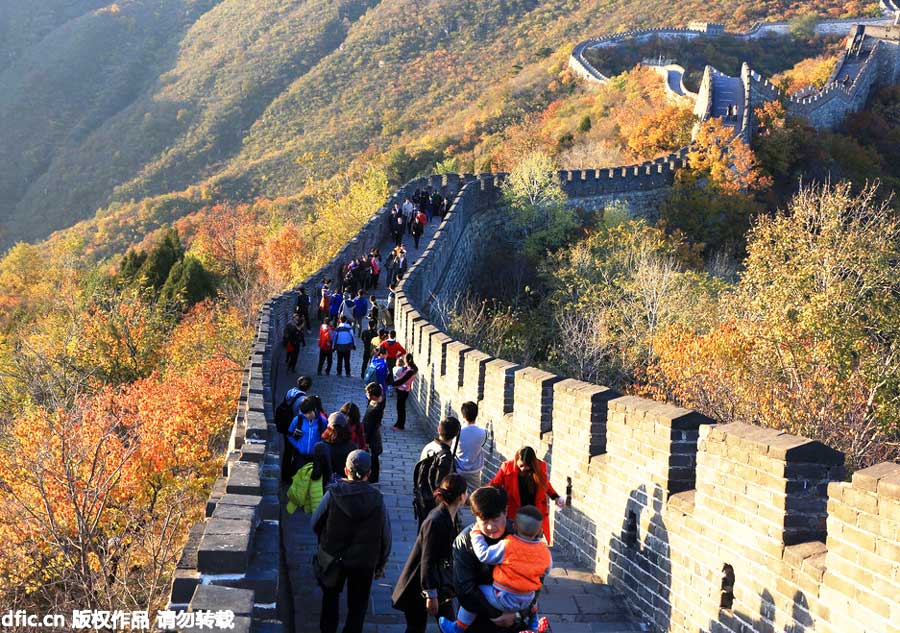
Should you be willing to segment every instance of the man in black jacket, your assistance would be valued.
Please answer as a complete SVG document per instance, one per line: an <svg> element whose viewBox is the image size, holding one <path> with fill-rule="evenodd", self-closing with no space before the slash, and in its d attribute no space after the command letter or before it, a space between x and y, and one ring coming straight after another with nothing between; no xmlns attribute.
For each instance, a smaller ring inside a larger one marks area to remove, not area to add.
<svg viewBox="0 0 900 633"><path fill-rule="evenodd" d="M473 550L470 532L475 525L484 535L488 544L493 546L513 530L513 524L506 519L507 495L504 489L486 486L474 491L469 499L470 507L475 517L475 523L463 529L453 543L453 559L454 583L460 605L469 611L478 614L476 620L467 628L467 633L512 633L527 630L530 614L505 613L490 605L478 586L493 584L492 566L480 562Z"/></svg>
<svg viewBox="0 0 900 633"><path fill-rule="evenodd" d="M347 584L347 619L342 633L361 633L367 609L372 582L377 577L383 577L392 542L390 523L381 493L367 481L371 465L371 458L368 452L356 450L348 455L345 466L346 478L332 485L325 494L311 519L311 524L319 539L319 549L340 560L342 572L339 580L334 586L322 587L323 593L320 626L321 633L336 633L339 619L339 599L345 580Z"/></svg>

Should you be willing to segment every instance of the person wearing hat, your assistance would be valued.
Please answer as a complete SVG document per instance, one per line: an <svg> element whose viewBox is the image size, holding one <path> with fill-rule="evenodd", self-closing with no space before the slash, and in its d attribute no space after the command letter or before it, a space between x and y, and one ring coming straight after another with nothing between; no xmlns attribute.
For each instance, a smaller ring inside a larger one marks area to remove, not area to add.
<svg viewBox="0 0 900 633"><path fill-rule="evenodd" d="M318 560L331 560L330 564L339 566L336 576L322 574L317 578L323 592L320 625L320 633L336 633L339 619L339 598L346 581L347 589L347 617L342 633L361 633L367 610L371 588L374 578L383 576L392 545L391 526L381 493L367 481L371 466L371 456L366 451L354 450L347 456L344 466L345 478L334 483L326 492L311 519L311 525L319 540Z"/></svg>
<svg viewBox="0 0 900 633"><path fill-rule="evenodd" d="M357 448L352 439L347 416L341 412L333 412L328 419L328 424L321 437L321 442L315 445L313 456L313 466L312 479L321 481L325 491L342 477L343 467L349 454Z"/></svg>

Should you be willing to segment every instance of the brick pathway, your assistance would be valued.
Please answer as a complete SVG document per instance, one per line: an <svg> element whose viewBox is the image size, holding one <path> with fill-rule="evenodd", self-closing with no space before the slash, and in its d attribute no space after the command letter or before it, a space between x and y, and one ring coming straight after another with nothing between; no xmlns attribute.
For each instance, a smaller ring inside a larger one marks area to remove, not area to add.
<svg viewBox="0 0 900 633"><path fill-rule="evenodd" d="M398 578L416 537L416 523L412 513L412 471L421 448L432 439L424 433L420 417L409 402L406 431L397 432L390 429L396 418L396 399L392 397L388 402L384 419L384 450L379 487L389 510L393 533L393 547L384 579L376 580L372 593L366 628L366 633L404 633L403 615L391 608L390 599L394 581ZM582 571L559 559L545 585L540 601L541 613L550 617L554 633L621 633L645 630L628 616L622 600L590 573ZM294 603L296 633L317 633L321 601L321 593L315 582L309 563L317 543L309 525L309 516L298 510L292 517L282 510L282 535ZM308 347L301 351L297 374L283 373L275 394L277 403L299 374L313 376L312 393L319 394L327 411L338 410L346 401L353 401L364 411L366 402L360 377L315 376L318 353L314 328L313 335L307 337ZM437 229L437 222L432 222L417 249L412 248L411 237L406 240L411 264ZM361 363L361 352L353 353L352 366L357 373ZM392 244L383 244L382 254L388 253ZM439 630L432 622L428 633ZM379 298L387 294L382 288Z"/></svg>

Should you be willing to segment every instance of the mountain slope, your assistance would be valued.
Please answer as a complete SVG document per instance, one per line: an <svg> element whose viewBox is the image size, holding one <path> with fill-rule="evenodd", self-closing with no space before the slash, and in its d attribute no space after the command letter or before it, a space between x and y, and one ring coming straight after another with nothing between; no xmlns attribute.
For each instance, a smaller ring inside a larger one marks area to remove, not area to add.
<svg viewBox="0 0 900 633"><path fill-rule="evenodd" d="M467 135L494 131L547 104L553 95L545 92L549 61L560 65L572 44L586 35L662 23L681 24L696 17L745 23L759 17L791 15L815 5L822 12L858 11L870 5L843 5L835 0L747 2L727 7L691 0L674 5L646 0L502 0L338 0L127 0L100 8L95 0L51 1L41 12L29 13L26 0L12 0L1 11L0 33L22 30L22 35L1 44L0 89L0 249L18 239L37 239L93 215L99 208L162 195L204 182L215 197L237 200L297 193L311 177L331 177L364 151L379 153L411 143L441 149Z"/></svg>

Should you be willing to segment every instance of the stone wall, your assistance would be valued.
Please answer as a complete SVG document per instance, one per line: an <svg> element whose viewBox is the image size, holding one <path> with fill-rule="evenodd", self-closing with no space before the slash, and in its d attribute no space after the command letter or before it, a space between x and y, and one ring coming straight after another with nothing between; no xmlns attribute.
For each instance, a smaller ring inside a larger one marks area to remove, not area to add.
<svg viewBox="0 0 900 633"><path fill-rule="evenodd" d="M743 121L738 129L742 138L749 143L752 133L752 108L767 100L782 99L788 103L789 110L793 115L805 118L816 128L833 129L841 123L848 113L858 111L864 106L873 86L894 84L900 81L900 27L894 24L900 14L895 12L893 3L882 2L882 10L886 15L879 17L819 21L814 30L819 35L845 34L854 27L865 31L867 40L874 43L874 47L851 85L844 85L837 80L841 75L842 58L831 79L822 90L801 98L789 97L754 73L742 69L741 78L744 88ZM658 28L629 31L608 36L584 40L576 45L569 60L569 66L577 76L590 83L605 83L609 79L600 70L592 66L585 56L586 50L644 42L652 38L675 38L690 39L727 36L739 39L756 39L761 37L787 35L791 26L789 22L756 23L751 29L742 33L730 33L708 28L701 23L691 23L688 28ZM694 113L702 121L711 117L714 98L712 75L720 72L707 65L694 105ZM766 87L751 86L755 82ZM662 72L665 82L668 74Z"/></svg>
<svg viewBox="0 0 900 633"><path fill-rule="evenodd" d="M477 272L469 254L504 220L495 208L499 183L495 177L469 178L423 256L411 267L398 292L396 319L399 340L416 355L420 373L411 399L435 427L441 415L459 414L459 404L470 399L480 403L480 422L489 430L487 478L520 447L530 444L550 465L551 481L561 495L571 495L571 506L552 517L556 546L578 558L627 597L629 604L659 631L761 632L900 633L900 464L884 464L856 473L850 483L843 482L842 455L816 441L746 425L721 425L693 411L620 394L604 386L585 383L495 358L449 337L429 320L431 298L460 292Z"/></svg>

